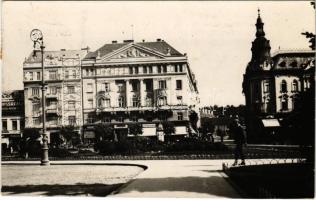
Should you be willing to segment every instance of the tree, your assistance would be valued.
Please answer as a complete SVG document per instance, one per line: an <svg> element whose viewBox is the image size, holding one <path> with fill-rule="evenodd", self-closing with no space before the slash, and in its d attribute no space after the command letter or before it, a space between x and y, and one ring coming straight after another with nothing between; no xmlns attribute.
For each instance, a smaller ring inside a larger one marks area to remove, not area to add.
<svg viewBox="0 0 316 200"><path fill-rule="evenodd" d="M39 131L39 129L33 128L25 128L23 132L23 134L22 138L20 142L20 154L25 157L23 158L28 158L29 151L31 154L35 152L39 153L40 151L40 147L38 139L42 136L41 135Z"/></svg>
<svg viewBox="0 0 316 200"><path fill-rule="evenodd" d="M60 137L60 133L58 132L51 132L50 135L50 144L54 147L59 148L59 147L63 142L62 138Z"/></svg>
<svg viewBox="0 0 316 200"><path fill-rule="evenodd" d="M40 129L32 128L25 128L23 132L23 134L22 138L24 139L35 140L41 137L39 130Z"/></svg>
<svg viewBox="0 0 316 200"><path fill-rule="evenodd" d="M198 114L194 111L192 110L189 115L189 117L190 123L193 129L197 132L198 132L197 126L198 118Z"/></svg>
<svg viewBox="0 0 316 200"><path fill-rule="evenodd" d="M137 123L133 124L130 124L129 127L129 133L132 135L136 136L141 135L143 134L143 130L141 124Z"/></svg>
<svg viewBox="0 0 316 200"><path fill-rule="evenodd" d="M212 134L214 131L215 127L211 120L210 119L206 119L202 121L201 127L202 137L206 138L208 139L206 140L211 139L212 142L214 142L214 139ZM207 138L209 136L212 138Z"/></svg>
<svg viewBox="0 0 316 200"><path fill-rule="evenodd" d="M95 131L96 139L97 141L108 140L110 141L114 139L114 130L112 126L107 124L102 123L95 125Z"/></svg>
<svg viewBox="0 0 316 200"><path fill-rule="evenodd" d="M302 155L306 157L309 161L314 162L315 134L315 86L312 81L310 88L300 94L298 98L293 111L288 117L283 120L286 131L286 136L290 135L291 143L299 144Z"/></svg>
<svg viewBox="0 0 316 200"><path fill-rule="evenodd" d="M68 125L70 126L62 126L60 130L60 133L62 136L66 141L66 143L72 143L73 136L74 137L78 136L78 135L74 130L74 126Z"/></svg>
<svg viewBox="0 0 316 200"><path fill-rule="evenodd" d="M305 35L306 38L309 39L310 46L309 47L313 50L315 50L315 34L311 32L307 32L307 31L300 34ZM315 10L315 2L312 1L311 4Z"/></svg>
<svg viewBox="0 0 316 200"><path fill-rule="evenodd" d="M222 130L218 128L217 131L217 135L220 136L221 139L221 143L223 143L224 135L224 131L222 131Z"/></svg>
<svg viewBox="0 0 316 200"><path fill-rule="evenodd" d="M175 126L173 122L168 121L164 121L162 124L164 133L166 135L173 135L171 134L175 133Z"/></svg>

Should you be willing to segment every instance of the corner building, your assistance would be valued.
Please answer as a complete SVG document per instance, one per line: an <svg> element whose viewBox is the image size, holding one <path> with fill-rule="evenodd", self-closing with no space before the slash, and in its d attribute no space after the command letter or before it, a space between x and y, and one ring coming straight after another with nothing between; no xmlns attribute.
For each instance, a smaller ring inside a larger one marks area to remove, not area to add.
<svg viewBox="0 0 316 200"><path fill-rule="evenodd" d="M157 129L159 124L163 121L172 121L175 125L175 135L187 135L190 129L189 120L189 115L192 110L198 110L197 105L199 102L197 86L194 76L190 68L186 54L182 54L175 49L166 42L160 39L154 42L135 42L132 40L126 40L121 43L113 40L111 44L106 44L94 52L88 53L82 61L83 106L84 132L84 138L87 142L95 138L93 125L97 123L107 123L112 125L116 133L121 134L128 134L128 130L129 124L138 123L142 125L143 132L143 136L157 136Z"/></svg>
<svg viewBox="0 0 316 200"><path fill-rule="evenodd" d="M47 131L50 132L58 131L60 127L70 125L74 126L77 132L80 133L82 123L82 98L81 59L87 54L87 50L68 50L62 49L59 51L45 51L43 63L45 69L44 73L45 89L46 119ZM42 78L41 55L41 51L36 51L26 58L23 64L24 82L25 119L25 128L42 128Z"/></svg>
<svg viewBox="0 0 316 200"><path fill-rule="evenodd" d="M243 79L243 93L245 94L246 106L246 124L248 137L251 142L278 142L282 143L287 142L289 135L287 130L286 132L287 125L282 122L290 115L296 106L300 93L307 90L313 84L315 84L315 51L311 50L278 50L272 56L270 53L270 41L265 38L265 33L263 27L264 24L259 14L257 19L256 28L256 37L252 44L252 56L251 60L248 64ZM280 134L286 135L281 141L277 141Z"/></svg>

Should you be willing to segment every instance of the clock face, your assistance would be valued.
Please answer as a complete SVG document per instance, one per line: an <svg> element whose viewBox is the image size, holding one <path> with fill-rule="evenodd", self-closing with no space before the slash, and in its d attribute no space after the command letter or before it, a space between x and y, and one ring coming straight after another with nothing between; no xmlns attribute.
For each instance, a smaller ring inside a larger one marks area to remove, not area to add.
<svg viewBox="0 0 316 200"><path fill-rule="evenodd" d="M31 32L30 37L32 41L36 41L42 38L42 32L38 29L33 29Z"/></svg>

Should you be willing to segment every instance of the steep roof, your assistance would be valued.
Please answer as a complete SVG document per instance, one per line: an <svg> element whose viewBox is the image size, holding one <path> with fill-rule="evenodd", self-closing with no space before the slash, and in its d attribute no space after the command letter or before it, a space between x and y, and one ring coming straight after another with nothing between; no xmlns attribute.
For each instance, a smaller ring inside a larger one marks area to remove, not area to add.
<svg viewBox="0 0 316 200"><path fill-rule="evenodd" d="M150 42L139 42L134 44L136 44L153 50L166 55L166 56L184 56L180 52L175 49L165 41L161 40L162 41ZM88 53L84 59L92 59L97 57L98 53L98 51L101 57L108 54L125 46L130 44L130 42L126 42L124 43L114 43L106 44L100 48L93 52ZM170 51L170 55L167 55L168 54L168 50Z"/></svg>
<svg viewBox="0 0 316 200"><path fill-rule="evenodd" d="M87 53L87 51L85 50L61 50L57 51L44 51L44 59L47 58L53 58L62 60L60 59L62 58L74 58L79 57L81 60ZM24 62L27 63L36 63L41 62L41 52L39 51L35 51L35 55L33 51L25 60Z"/></svg>
<svg viewBox="0 0 316 200"><path fill-rule="evenodd" d="M273 66L272 70L293 69L304 69L309 67L315 67L315 51L313 50L300 50L294 49L296 50L279 50L273 54Z"/></svg>

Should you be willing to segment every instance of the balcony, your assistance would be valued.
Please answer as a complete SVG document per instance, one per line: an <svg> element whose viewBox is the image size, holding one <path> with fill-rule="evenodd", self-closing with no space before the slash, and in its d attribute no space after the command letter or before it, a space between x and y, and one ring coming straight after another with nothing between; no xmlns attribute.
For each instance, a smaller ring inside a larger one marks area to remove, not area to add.
<svg viewBox="0 0 316 200"><path fill-rule="evenodd" d="M60 114L59 109L58 110L57 106L48 106L46 109L46 114L49 115L54 115L52 114L59 115Z"/></svg>
<svg viewBox="0 0 316 200"><path fill-rule="evenodd" d="M49 78L44 81L51 81L62 80L62 76L59 74L52 74L54 75L50 75L47 77Z"/></svg>
<svg viewBox="0 0 316 200"><path fill-rule="evenodd" d="M46 98L49 99L58 99L59 95L56 93L57 94L48 93L47 95L46 93Z"/></svg>

